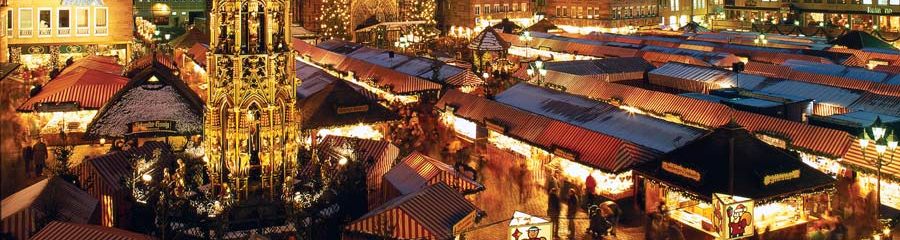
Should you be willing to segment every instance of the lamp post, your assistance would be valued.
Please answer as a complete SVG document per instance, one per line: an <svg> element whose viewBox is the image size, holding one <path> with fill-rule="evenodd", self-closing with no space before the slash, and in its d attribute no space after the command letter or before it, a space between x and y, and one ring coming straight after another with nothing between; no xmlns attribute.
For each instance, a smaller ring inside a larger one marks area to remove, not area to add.
<svg viewBox="0 0 900 240"><path fill-rule="evenodd" d="M525 54L524 58L526 59L528 58L528 54L529 44L533 39L529 31L525 31L519 36L519 40L524 42L525 44Z"/></svg>
<svg viewBox="0 0 900 240"><path fill-rule="evenodd" d="M893 133L888 134L888 129L883 124L880 117L876 117L876 120L870 129L872 133L872 138L870 139L865 128L858 141L863 153L863 159L867 162L875 166L877 171L876 202L878 211L880 211L881 200L881 182L882 168L891 165L893 162L898 143ZM866 157L866 150L871 142L874 143L877 156L870 159ZM889 158L885 158L886 154L890 154Z"/></svg>
<svg viewBox="0 0 900 240"><path fill-rule="evenodd" d="M529 68L525 70L530 79L537 77L537 81L535 83L536 85L541 86L544 84L544 79L547 75L547 71L544 67L543 61L539 60L536 60L533 65L529 64Z"/></svg>

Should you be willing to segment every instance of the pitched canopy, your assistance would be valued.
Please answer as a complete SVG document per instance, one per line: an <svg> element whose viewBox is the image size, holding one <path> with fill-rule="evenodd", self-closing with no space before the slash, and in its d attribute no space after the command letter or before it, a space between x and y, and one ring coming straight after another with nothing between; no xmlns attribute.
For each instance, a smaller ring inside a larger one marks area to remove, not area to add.
<svg viewBox="0 0 900 240"><path fill-rule="evenodd" d="M638 174L690 193L702 199L711 200L713 193L721 193L760 200L781 198L798 193L830 187L836 181L826 174L803 163L797 154L784 151L759 140L748 131L733 121L728 124L715 130L707 135L667 154L657 160L640 165L634 169Z"/></svg>
<svg viewBox="0 0 900 240"><path fill-rule="evenodd" d="M851 49L873 49L892 50L896 51L898 49L868 33L862 31L854 30L838 38L831 42L832 44L841 45Z"/></svg>
<svg viewBox="0 0 900 240"><path fill-rule="evenodd" d="M305 129L319 129L352 125L357 124L374 124L399 120L399 116L363 93L364 89L354 89L346 81L338 79L319 79L320 82L304 82L303 85L326 84L317 91L309 93L301 93L300 99L297 104L302 116L301 126ZM301 84L300 90L306 89Z"/></svg>
<svg viewBox="0 0 900 240"><path fill-rule="evenodd" d="M504 40L499 33L498 34L494 28L486 28L476 36L468 46L469 49L479 51L506 51L510 47L510 43Z"/></svg>

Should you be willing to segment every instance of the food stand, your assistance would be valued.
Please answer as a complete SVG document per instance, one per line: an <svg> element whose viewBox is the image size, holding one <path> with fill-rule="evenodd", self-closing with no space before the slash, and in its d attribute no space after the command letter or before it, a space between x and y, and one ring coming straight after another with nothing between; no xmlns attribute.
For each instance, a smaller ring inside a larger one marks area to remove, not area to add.
<svg viewBox="0 0 900 240"><path fill-rule="evenodd" d="M646 212L658 212L695 231L700 232L708 239L736 239L752 236L763 231L776 231L804 226L825 211L828 203L817 201L818 197L831 192L835 181L832 177L803 163L798 155L771 146L760 140L734 121L654 161L639 165L634 170L638 184L643 184Z"/></svg>
<svg viewBox="0 0 900 240"><path fill-rule="evenodd" d="M553 223L541 218L536 217L522 212L515 211L509 225L509 240L525 240L536 239L547 240L554 239L552 235Z"/></svg>

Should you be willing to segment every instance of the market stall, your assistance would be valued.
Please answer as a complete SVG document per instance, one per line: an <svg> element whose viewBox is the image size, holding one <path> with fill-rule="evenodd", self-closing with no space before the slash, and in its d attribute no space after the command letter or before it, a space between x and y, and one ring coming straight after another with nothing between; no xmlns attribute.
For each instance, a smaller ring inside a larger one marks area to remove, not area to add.
<svg viewBox="0 0 900 240"><path fill-rule="evenodd" d="M379 98L369 91L332 76L322 70L298 61L297 66L297 76L305 81L297 88L298 100L297 105L301 118L301 125L304 131L308 132L312 146L316 144L318 140L330 135L380 140L387 135L387 124L399 120L401 116L378 103Z"/></svg>
<svg viewBox="0 0 900 240"><path fill-rule="evenodd" d="M643 185L645 200L645 209L649 212L659 212L710 239L733 239L751 236L765 230L778 231L797 227L805 232L804 224L816 219L830 207L828 201L821 201L819 197L831 194L835 180L826 174L807 165L795 154L783 151L758 139L745 129L733 121L709 134L654 161L637 166L634 171Z"/></svg>
<svg viewBox="0 0 900 240"><path fill-rule="evenodd" d="M40 223L45 222L50 218L63 219L75 223L96 223L98 212L98 200L69 182L58 177L47 178L10 195L2 200L2 228L2 232L10 234L15 239L29 239L38 229ZM63 212L57 209L64 209Z"/></svg>
<svg viewBox="0 0 900 240"><path fill-rule="evenodd" d="M475 37L467 47L474 52L473 66L476 66L479 72L486 70L490 63L498 59L502 59L506 57L507 51L510 47L510 43L503 39L501 35L493 28L486 28Z"/></svg>
<svg viewBox="0 0 900 240"><path fill-rule="evenodd" d="M451 187L441 182L413 193L408 194L390 201L347 225L343 234L342 239L455 239L462 233L475 225L479 210L459 193Z"/></svg>
<svg viewBox="0 0 900 240"><path fill-rule="evenodd" d="M200 134L202 127L203 103L197 95L187 87L183 81L173 74L174 70L162 64L153 63L141 69L131 69L130 73L131 79L127 85L117 92L92 120L86 131L86 137L90 139L98 139L102 138L117 139L129 138L144 141L160 141L169 143L178 151L192 146L193 136Z"/></svg>
<svg viewBox="0 0 900 240"><path fill-rule="evenodd" d="M391 168L399 156L400 152L399 148L390 142L380 140L362 139L358 138L329 135L323 139L319 145L317 151L319 158L324 162L340 162L340 158L346 155L350 155L358 160L367 162L366 176L369 210L373 209L383 202L380 201L383 185L382 183L383 177Z"/></svg>
<svg viewBox="0 0 900 240"><path fill-rule="evenodd" d="M468 171L451 166L440 161L418 152L414 152L401 160L383 175L382 195L381 202L385 202L400 196L419 191L426 187L440 183L446 184L452 188L465 195L472 194L484 190L484 186L480 183L476 181L478 177L474 171Z"/></svg>

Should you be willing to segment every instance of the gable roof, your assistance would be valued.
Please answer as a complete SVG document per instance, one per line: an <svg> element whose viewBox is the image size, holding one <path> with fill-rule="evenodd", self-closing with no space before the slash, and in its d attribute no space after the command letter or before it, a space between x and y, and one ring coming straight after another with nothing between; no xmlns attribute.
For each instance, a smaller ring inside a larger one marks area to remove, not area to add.
<svg viewBox="0 0 900 240"><path fill-rule="evenodd" d="M476 191L484 188L483 185L456 171L453 167L421 153L417 152L413 152L384 174L384 180L389 183L403 195L419 191L431 185L441 182L445 183L462 192Z"/></svg>
<svg viewBox="0 0 900 240"><path fill-rule="evenodd" d="M467 47L472 50L485 51L505 51L510 47L510 43L503 39L503 37L493 28L486 28L478 34L471 42Z"/></svg>
<svg viewBox="0 0 900 240"><path fill-rule="evenodd" d="M349 232L399 239L452 239L461 230L472 225L478 209L455 190L443 183L439 183L413 193L396 198L373 210L347 225L345 230Z"/></svg>
<svg viewBox="0 0 900 240"><path fill-rule="evenodd" d="M95 225L81 224L65 222L53 221L43 228L30 239L33 240L48 240L69 239L92 240L150 240L154 239L153 237L116 228Z"/></svg>
<svg viewBox="0 0 900 240"><path fill-rule="evenodd" d="M357 124L373 124L385 122L395 121L400 119L399 115L383 106L351 86L346 81L339 79L333 79L318 91L304 94L312 94L307 96L298 96L297 105L302 117L301 122L301 126L305 129L318 129L345 126ZM316 82L304 82L298 89L299 92L305 84L313 84Z"/></svg>
<svg viewBox="0 0 900 240"><path fill-rule="evenodd" d="M194 27L194 28L189 29L183 34L171 40L169 43L172 47L177 48L182 48L187 49L193 46L198 43L203 44L210 45L210 38L209 34L205 33L198 29L199 28Z"/></svg>
<svg viewBox="0 0 900 240"><path fill-rule="evenodd" d="M3 221L9 221L7 218L20 212L30 209L34 210L41 214L50 214L42 211L57 211L60 215L56 218L71 222L82 223L86 223L90 220L98 206L98 200L76 186L58 177L52 177L40 181L17 192L3 199L0 213Z"/></svg>
<svg viewBox="0 0 900 240"><path fill-rule="evenodd" d="M132 122L165 120L175 122L176 135L199 134L202 128L203 102L179 77L173 74L174 70L160 64L152 63L139 70L133 69L129 83L115 94L105 106L101 109L88 126L86 137L92 138L101 137L123 137L129 133L128 125Z"/></svg>
<svg viewBox="0 0 900 240"><path fill-rule="evenodd" d="M761 200L781 197L806 191L810 191L830 186L836 181L826 174L803 163L798 154L785 151L770 145L758 139L747 130L733 121L701 138L663 156L657 160L634 167L637 173L689 192L702 199L710 201L714 193L722 193ZM780 180L771 180L769 177L777 174L797 174L796 177Z"/></svg>
<svg viewBox="0 0 900 240"><path fill-rule="evenodd" d="M126 151L117 151L94 157L84 160L78 167L91 166L98 174L99 179L94 182L101 182L111 190L117 190L124 189L122 181L125 177L133 175L133 157L151 156L155 150L159 149L164 156L171 155L171 150L167 144L153 141L155 142L147 142L142 146ZM80 176L82 179L90 176Z"/></svg>
<svg viewBox="0 0 900 240"><path fill-rule="evenodd" d="M831 42L833 44L845 46L851 49L873 49L892 50L896 51L898 49L891 45L875 37L868 33L862 31L854 30L849 32L844 35L839 37Z"/></svg>

